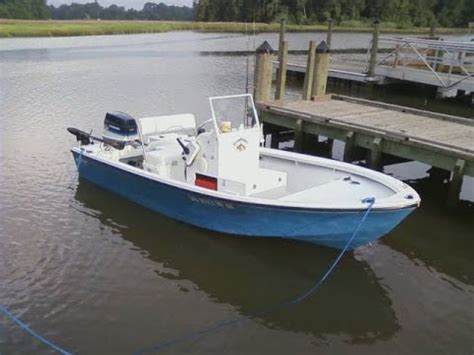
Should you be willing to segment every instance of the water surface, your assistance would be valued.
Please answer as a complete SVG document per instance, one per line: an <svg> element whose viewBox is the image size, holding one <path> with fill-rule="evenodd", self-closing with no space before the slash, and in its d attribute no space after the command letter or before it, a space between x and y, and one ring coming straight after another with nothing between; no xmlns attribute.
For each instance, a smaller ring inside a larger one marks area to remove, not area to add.
<svg viewBox="0 0 474 355"><path fill-rule="evenodd" d="M100 132L106 110L122 110L137 117L191 111L202 121L208 118L207 96L242 93L246 85L246 57L201 55L202 51L242 50L254 44L240 34L204 34L183 32L162 34L70 38L0 39L0 301L36 330L75 354L127 354L224 319L245 315L300 293L316 281L338 252L328 249L290 241L249 240L208 232L175 222L77 179L69 149L76 142L64 129L69 126ZM473 205L472 178L464 183L462 206L451 212L445 209L446 187L427 178L427 165L411 163L388 168L387 172L408 180L422 195L423 205L404 223L384 239L345 256L337 270L317 295L293 307L167 350L171 354L314 354L471 354L473 346ZM51 353L46 347L21 331L9 320L0 315L0 350L1 354ZM368 34L335 35L334 42L339 48L360 47L370 39ZM308 38L324 38L324 34L288 34L295 47L305 48ZM257 35L257 45L266 37L276 44L276 34ZM297 86L288 95L298 95Z"/></svg>

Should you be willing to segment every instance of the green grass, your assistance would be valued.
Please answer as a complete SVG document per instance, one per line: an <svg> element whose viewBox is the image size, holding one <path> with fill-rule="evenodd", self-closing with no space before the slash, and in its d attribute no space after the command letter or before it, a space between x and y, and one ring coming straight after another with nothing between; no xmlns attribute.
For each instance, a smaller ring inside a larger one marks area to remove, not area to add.
<svg viewBox="0 0 474 355"><path fill-rule="evenodd" d="M164 32L185 30L207 32L246 32L246 24L233 22L194 22L162 21L40 21L18 20L0 20L0 37L34 37L67 36L102 35L119 34L146 33ZM335 27L333 31L344 32L368 32L372 30L370 26L356 21L356 23L348 23ZM288 25L287 30L291 32L303 32L326 31L327 25ZM385 32L410 33L426 34L430 31L426 28L394 28L390 26L381 31ZM254 25L256 32L279 32L279 23L266 24L258 23ZM437 29L437 33L467 33L468 29L450 28L448 29ZM247 24L247 30L250 34L253 30L253 24Z"/></svg>

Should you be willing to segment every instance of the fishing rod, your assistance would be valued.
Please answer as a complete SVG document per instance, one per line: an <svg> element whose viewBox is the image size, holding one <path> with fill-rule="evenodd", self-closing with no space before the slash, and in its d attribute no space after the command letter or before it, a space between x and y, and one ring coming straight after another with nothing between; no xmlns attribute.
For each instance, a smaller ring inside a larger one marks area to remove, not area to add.
<svg viewBox="0 0 474 355"><path fill-rule="evenodd" d="M114 140L109 138L100 137L94 136L90 133L85 132L80 130L76 128L68 127L67 131L75 136L76 136L77 141L81 143L82 145L86 145L91 144L92 141L96 141L101 142L114 148L120 150L124 149L126 142Z"/></svg>

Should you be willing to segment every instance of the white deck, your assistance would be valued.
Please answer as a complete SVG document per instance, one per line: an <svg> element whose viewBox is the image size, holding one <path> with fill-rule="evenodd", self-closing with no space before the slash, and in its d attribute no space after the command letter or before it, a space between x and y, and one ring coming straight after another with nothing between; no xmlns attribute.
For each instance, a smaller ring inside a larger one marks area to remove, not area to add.
<svg viewBox="0 0 474 355"><path fill-rule="evenodd" d="M292 160L286 159L282 157L268 156L264 152L260 161L260 165L266 168L284 172L287 174L287 184L286 189L276 188L253 196L266 199L276 199L283 202L316 203L324 203L330 205L336 205L350 201L360 201L365 198L370 197L374 197L377 199L385 199L390 197L396 195L397 191L382 183L375 180L363 176L364 170L369 170L357 167L355 168L360 169L359 175L353 171L341 169L340 167L334 167L301 162L296 163Z"/></svg>

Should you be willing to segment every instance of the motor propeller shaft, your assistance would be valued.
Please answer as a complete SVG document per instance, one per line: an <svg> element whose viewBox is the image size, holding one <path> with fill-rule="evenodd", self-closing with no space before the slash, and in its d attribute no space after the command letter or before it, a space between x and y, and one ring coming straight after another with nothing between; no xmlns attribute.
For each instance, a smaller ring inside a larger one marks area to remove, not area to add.
<svg viewBox="0 0 474 355"><path fill-rule="evenodd" d="M91 144L91 141L96 141L101 142L114 148L120 150L124 149L125 145L125 142L118 141L111 139L107 138L103 138L91 135L91 134L72 127L67 127L67 131L75 136L76 136L77 141L79 141L82 145L86 145Z"/></svg>

